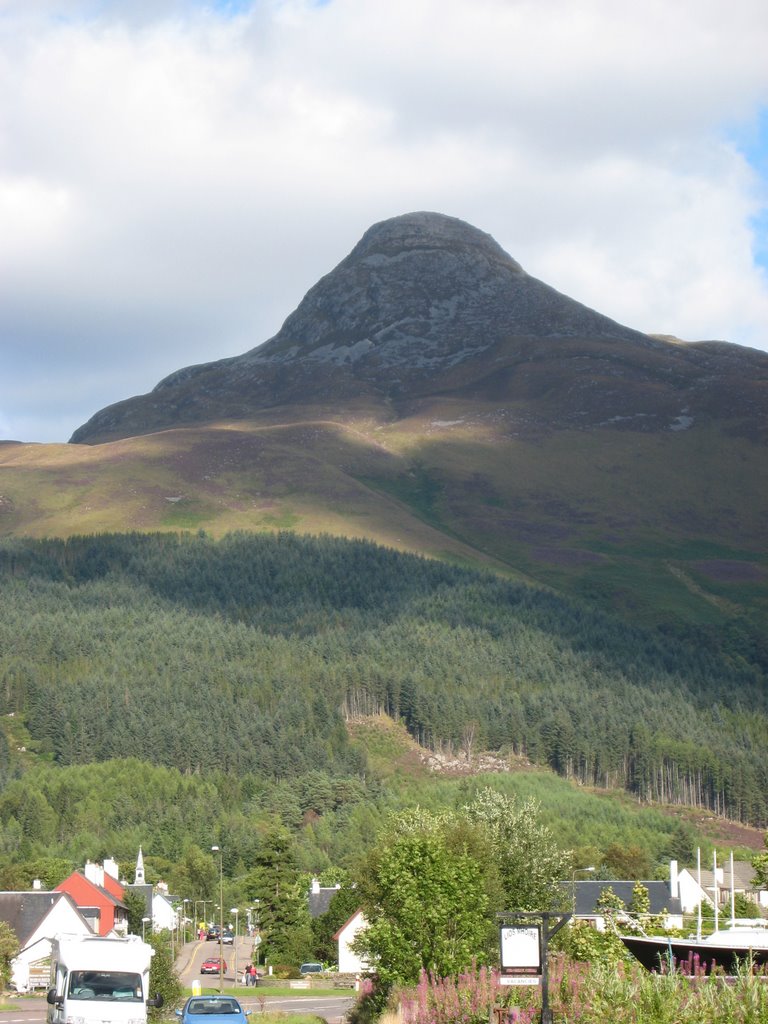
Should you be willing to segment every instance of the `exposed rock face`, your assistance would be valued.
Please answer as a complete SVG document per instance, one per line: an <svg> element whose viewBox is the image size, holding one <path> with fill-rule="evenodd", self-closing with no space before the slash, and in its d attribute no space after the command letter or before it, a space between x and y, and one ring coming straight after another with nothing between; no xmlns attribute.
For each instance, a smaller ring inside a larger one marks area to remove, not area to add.
<svg viewBox="0 0 768 1024"><path fill-rule="evenodd" d="M239 357L182 369L161 381L151 393L105 408L75 432L71 441L88 443L215 419L249 418L269 406L297 403L322 403L368 397L397 402L448 392L494 400L550 397L551 413L578 425L625 421L637 430L657 426L656 410L648 419L636 392L662 383L660 418L685 429L692 416L678 393L689 385L697 363L728 361L713 348L708 355L633 331L566 297L529 275L488 235L459 220L434 213L412 213L371 226L351 254L311 289L274 338ZM593 386L607 376L613 387L596 397Z"/></svg>
<svg viewBox="0 0 768 1024"><path fill-rule="evenodd" d="M379 384L401 372L431 374L468 360L510 336L605 336L650 344L647 339L574 302L531 277L486 234L457 219L430 213L415 213L373 225L346 259L311 289L276 337L228 365L296 364L309 359L315 372L318 364L356 368L357 375L372 378ZM158 389L175 385L189 370L163 380Z"/></svg>

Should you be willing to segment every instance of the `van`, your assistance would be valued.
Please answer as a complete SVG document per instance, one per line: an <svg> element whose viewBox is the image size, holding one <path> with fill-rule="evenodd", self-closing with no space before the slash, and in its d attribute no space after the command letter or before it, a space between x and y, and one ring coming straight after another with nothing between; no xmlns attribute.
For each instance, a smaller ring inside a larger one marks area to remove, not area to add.
<svg viewBox="0 0 768 1024"><path fill-rule="evenodd" d="M139 937L112 938L76 935L58 935L52 940L50 986L47 995L48 1011L46 1024L147 1024L147 1006L161 1007L163 1001L160 995L149 997L150 964L154 949Z"/></svg>
<svg viewBox="0 0 768 1024"><path fill-rule="evenodd" d="M301 964L300 971L302 975L306 974L323 972L324 969L322 963L311 962Z"/></svg>

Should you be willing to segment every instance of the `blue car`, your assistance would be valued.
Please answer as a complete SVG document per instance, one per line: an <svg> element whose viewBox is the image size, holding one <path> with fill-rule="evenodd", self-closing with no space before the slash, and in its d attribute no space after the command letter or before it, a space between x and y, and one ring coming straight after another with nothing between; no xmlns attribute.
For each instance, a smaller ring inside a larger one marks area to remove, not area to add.
<svg viewBox="0 0 768 1024"><path fill-rule="evenodd" d="M227 996L193 996L188 999L183 1009L177 1009L176 1014L181 1020L182 1024L244 1024L251 1011L244 1011L237 999Z"/></svg>

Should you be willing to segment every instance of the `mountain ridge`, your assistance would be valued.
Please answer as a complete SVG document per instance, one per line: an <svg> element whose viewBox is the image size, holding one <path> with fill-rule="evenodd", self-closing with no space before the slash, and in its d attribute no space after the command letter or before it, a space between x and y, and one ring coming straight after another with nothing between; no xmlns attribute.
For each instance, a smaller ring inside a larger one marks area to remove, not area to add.
<svg viewBox="0 0 768 1024"><path fill-rule="evenodd" d="M367 400L389 406L395 416L401 404L428 396L468 390L475 396L514 400L539 399L548 391L558 400L543 411L557 425L578 424L579 397L567 393L583 377L601 388L605 415L648 417L642 401L649 397L664 406L660 416L669 423L688 413L677 399L684 390L704 413L719 398L709 379L712 375L749 377L748 368L768 382L768 355L724 343L674 344L624 326L562 294L529 274L488 235L457 219L423 211L392 218L370 227L350 253L310 289L274 337L238 356L183 368L165 377L146 395L130 398L103 409L73 433L72 443L95 443L186 424L250 418L271 407ZM740 415L750 400L748 381L741 381ZM586 422L593 427L601 421L589 412Z"/></svg>
<svg viewBox="0 0 768 1024"><path fill-rule="evenodd" d="M395 548L507 573L659 623L669 617L714 624L768 611L768 518L765 443L768 438L768 354L720 342L682 343L625 328L533 279L487 235L451 217L413 213L372 227L342 262L314 286L273 339L236 357L176 371L147 394L105 408L75 434L80 443L57 446L0 446L0 534L58 536L118 530L289 531L368 539Z"/></svg>

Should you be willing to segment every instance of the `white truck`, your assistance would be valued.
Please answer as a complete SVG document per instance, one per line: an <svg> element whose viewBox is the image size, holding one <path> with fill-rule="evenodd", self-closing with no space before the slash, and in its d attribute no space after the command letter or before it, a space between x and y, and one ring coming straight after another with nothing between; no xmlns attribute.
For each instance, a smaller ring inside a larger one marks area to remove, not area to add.
<svg viewBox="0 0 768 1024"><path fill-rule="evenodd" d="M147 1006L162 1006L162 996L149 997L149 981L150 965L154 950L140 938L132 935L122 938L75 935L57 935L52 941L50 987L47 994L47 1024L147 1024Z"/></svg>

